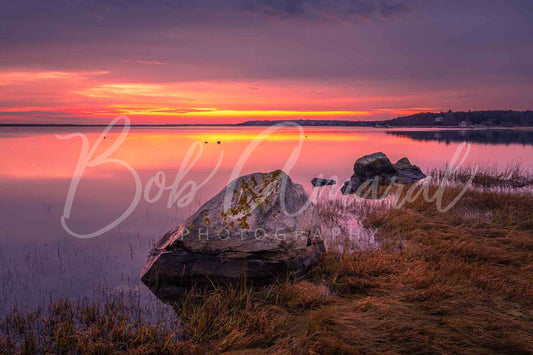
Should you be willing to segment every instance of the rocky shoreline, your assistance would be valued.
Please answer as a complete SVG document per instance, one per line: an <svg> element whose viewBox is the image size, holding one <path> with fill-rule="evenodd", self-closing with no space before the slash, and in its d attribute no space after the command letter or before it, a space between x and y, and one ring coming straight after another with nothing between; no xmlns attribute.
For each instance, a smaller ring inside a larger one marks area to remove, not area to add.
<svg viewBox="0 0 533 355"><path fill-rule="evenodd" d="M151 251L141 274L142 281L150 287L154 293L164 300L174 297L176 293L185 293L192 284L245 279L260 283L269 282L290 273L300 274L317 264L325 250L320 219L316 205L311 202L302 185L294 183L289 176L279 169L268 173L256 173L242 176L233 181L182 223L165 234ZM417 167L411 164L406 157L393 164L382 152L364 156L356 160L352 177L340 188L343 194L355 193L364 184L373 181L381 184L414 182L427 176ZM310 182L316 187L335 185L335 180L316 178Z"/></svg>

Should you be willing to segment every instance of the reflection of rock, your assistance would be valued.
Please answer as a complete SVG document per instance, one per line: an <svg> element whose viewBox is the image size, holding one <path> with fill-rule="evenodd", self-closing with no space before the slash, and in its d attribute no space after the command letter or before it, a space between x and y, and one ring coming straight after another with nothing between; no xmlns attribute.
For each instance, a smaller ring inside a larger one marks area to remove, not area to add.
<svg viewBox="0 0 533 355"><path fill-rule="evenodd" d="M393 165L385 154L379 152L368 155L362 157L357 160L354 165L354 173L348 182L347 180L341 190L344 195L356 193L361 185L366 183L366 185L372 186L371 181L374 181L381 185L388 184L392 182L405 183L416 181L427 177L422 172L419 167L411 164L408 159L404 157Z"/></svg>
<svg viewBox="0 0 533 355"><path fill-rule="evenodd" d="M311 181L312 185L315 187L326 186L331 185L335 185L336 183L336 181L334 180L318 178L313 178Z"/></svg>
<svg viewBox="0 0 533 355"><path fill-rule="evenodd" d="M142 280L147 284L160 296L172 289L188 286L191 282L201 282L210 279L236 279L242 277L262 281L278 276L284 276L288 271L301 272L317 262L324 249L320 228L320 222L316 205L310 204L306 207L309 198L301 185L293 183L288 175L278 169L270 173L257 173L243 176L235 180L205 204L182 224L168 232L151 251L141 276ZM294 216L287 216L283 210L284 205L287 213L292 214L302 209L304 211ZM228 206L223 205L227 194Z"/></svg>

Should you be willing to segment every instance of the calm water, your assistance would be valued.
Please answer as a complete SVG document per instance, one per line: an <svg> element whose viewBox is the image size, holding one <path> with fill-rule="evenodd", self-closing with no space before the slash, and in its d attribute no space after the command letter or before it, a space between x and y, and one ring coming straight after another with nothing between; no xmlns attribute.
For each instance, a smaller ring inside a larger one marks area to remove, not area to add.
<svg viewBox="0 0 533 355"><path fill-rule="evenodd" d="M199 128L149 128L133 127L112 157L128 164L139 174L142 192L146 192L146 182L159 171L159 177L165 176L167 185L173 184L189 148L197 142L198 157L175 187L184 189L184 197L192 188L214 174L195 194L188 206L168 208L169 191L164 191L158 200L148 204L143 197L128 218L111 230L96 238L80 239L69 235L60 224L67 195L82 145L80 138L60 139L55 135L63 136L76 132L84 133L92 147L103 131L103 127L79 128L26 128L0 127L0 312L17 305L22 308L48 302L58 297L95 298L119 292L127 293L149 307L161 306L137 279L147 253L156 240L226 185L237 162L250 143L264 128L203 127ZM533 130L476 131L472 130L394 130L363 128L304 128L303 145L290 174L291 178L311 191L310 179L318 176L335 177L342 182L351 175L354 161L361 155L382 151L395 161L405 156L424 170L445 166L461 143L468 140L471 148L466 164L504 167L520 161L527 169L533 169ZM131 173L122 165L116 163L87 168L84 172L74 199L68 226L77 233L86 234L100 229L119 217L131 203L137 187ZM284 128L267 137L258 144L242 167L242 174L260 171L265 172L282 168L299 141L296 128ZM117 142L120 130L116 129L106 135L95 156L103 152ZM157 191L151 190L150 197L154 197ZM214 171L220 158L220 167Z"/></svg>

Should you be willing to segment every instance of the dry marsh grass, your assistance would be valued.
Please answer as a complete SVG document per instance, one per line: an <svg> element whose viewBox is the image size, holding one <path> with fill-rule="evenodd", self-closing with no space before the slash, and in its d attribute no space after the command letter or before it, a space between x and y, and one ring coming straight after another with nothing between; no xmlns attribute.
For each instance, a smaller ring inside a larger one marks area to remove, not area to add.
<svg viewBox="0 0 533 355"><path fill-rule="evenodd" d="M331 250L324 254L319 264L308 274L298 278L291 276L272 285L259 287L244 283L217 285L202 289L193 289L173 305L182 325L172 330L129 319L113 306L108 310L62 303L39 315L13 313L2 322L0 328L4 335L0 343L0 353L19 352L40 349L50 352L201 353L209 352L303 354L360 353L403 353L530 354L533 350L533 197L529 191L502 191L469 189L452 209L442 213L421 197L400 208L367 208L362 213L361 226L374 230L380 242L379 248L348 253ZM443 205L451 202L460 191L460 187L449 186L444 192ZM335 218L326 212L322 211L324 217Z"/></svg>
<svg viewBox="0 0 533 355"><path fill-rule="evenodd" d="M465 184L473 177L471 181L472 186L480 188L518 188L531 187L533 184L533 174L519 163L507 165L507 168L500 169L496 166L480 166L482 167L467 166L461 167L448 174L445 169L434 169L430 171L428 175L433 179L435 183L439 183L445 179L451 183Z"/></svg>
<svg viewBox="0 0 533 355"><path fill-rule="evenodd" d="M146 354L144 353L163 354L190 353L191 346L187 343L179 341L176 332L156 324L150 324L140 319L132 319L130 311L126 308L122 302L109 302L101 306L86 302L74 302L66 300L59 300L45 308L39 308L30 312L13 311L0 321L0 353L5 354L12 353L35 354L33 353L60 354L93 353L98 354L131 353Z"/></svg>

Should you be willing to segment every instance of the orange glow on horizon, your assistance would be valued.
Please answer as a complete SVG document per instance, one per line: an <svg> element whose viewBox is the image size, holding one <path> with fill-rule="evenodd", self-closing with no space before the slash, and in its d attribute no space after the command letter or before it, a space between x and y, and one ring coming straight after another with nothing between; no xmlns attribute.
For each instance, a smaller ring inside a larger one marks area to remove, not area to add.
<svg viewBox="0 0 533 355"><path fill-rule="evenodd" d="M0 72L0 94L5 102L13 102L0 108L0 122L36 122L52 120L56 123L96 123L120 115L132 116L133 123L155 124L162 123L233 123L256 119L366 119L382 119L424 111L433 111L432 107L382 108L377 104L400 98L360 94L359 88L337 84L326 83L322 85L312 82L288 81L272 81L250 82L238 81L164 82L158 83L121 81L110 77L113 72L105 70L85 71L39 71L7 70Z"/></svg>
<svg viewBox="0 0 533 355"><path fill-rule="evenodd" d="M115 112L98 112L97 115L122 115L169 116L205 116L228 117L292 117L296 116L329 117L341 117L364 116L368 116L373 113L366 111L292 111L270 110L219 110L214 108L202 109L194 109L179 111L174 111L168 108L144 109L129 109L119 110ZM84 113L92 113L87 111Z"/></svg>

